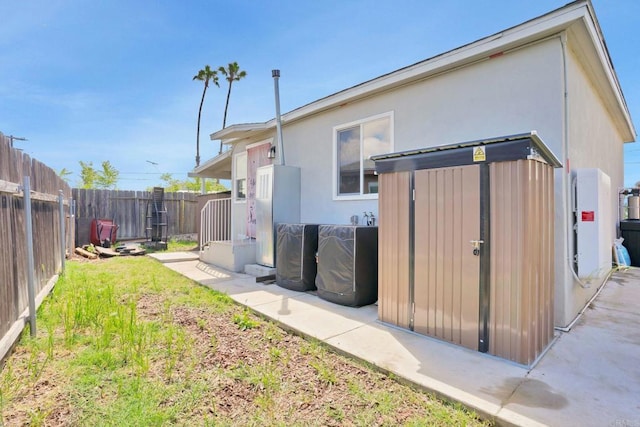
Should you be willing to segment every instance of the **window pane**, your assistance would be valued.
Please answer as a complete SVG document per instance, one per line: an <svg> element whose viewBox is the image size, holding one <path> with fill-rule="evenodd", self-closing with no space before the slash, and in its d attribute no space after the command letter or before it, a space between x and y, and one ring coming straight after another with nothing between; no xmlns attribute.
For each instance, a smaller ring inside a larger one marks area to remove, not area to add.
<svg viewBox="0 0 640 427"><path fill-rule="evenodd" d="M364 188L363 190L365 194L378 192L378 188L377 184L378 178L375 174L375 163L370 158L370 156L387 153L391 152L390 125L390 119L385 117L363 124L363 170Z"/></svg>
<svg viewBox="0 0 640 427"><path fill-rule="evenodd" d="M247 152L235 156L235 194L236 200L242 200L246 199L247 187Z"/></svg>
<svg viewBox="0 0 640 427"><path fill-rule="evenodd" d="M246 179L237 179L236 182L236 199L246 199Z"/></svg>
<svg viewBox="0 0 640 427"><path fill-rule="evenodd" d="M339 165L338 194L360 194L360 126L354 127L338 131L337 140Z"/></svg>
<svg viewBox="0 0 640 427"><path fill-rule="evenodd" d="M242 154L235 157L236 161L235 169L236 179L240 179L248 177L247 176L247 157L246 152Z"/></svg>

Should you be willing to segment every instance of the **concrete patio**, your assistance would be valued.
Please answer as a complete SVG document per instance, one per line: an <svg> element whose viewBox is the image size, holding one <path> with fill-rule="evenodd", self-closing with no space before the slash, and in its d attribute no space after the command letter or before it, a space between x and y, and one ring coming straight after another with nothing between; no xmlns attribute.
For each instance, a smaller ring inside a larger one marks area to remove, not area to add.
<svg viewBox="0 0 640 427"><path fill-rule="evenodd" d="M640 269L628 269L615 272L569 332L557 332L555 341L545 355L533 369L384 324L377 320L377 306L350 308L324 301L310 292L302 293L256 282L254 277L218 269L199 261L196 253L158 253L151 255L171 269L212 289L226 293L236 301L298 333L321 340L341 352L371 363L425 389L474 409L484 417L495 419L500 425L601 426L640 426L640 273Z"/></svg>

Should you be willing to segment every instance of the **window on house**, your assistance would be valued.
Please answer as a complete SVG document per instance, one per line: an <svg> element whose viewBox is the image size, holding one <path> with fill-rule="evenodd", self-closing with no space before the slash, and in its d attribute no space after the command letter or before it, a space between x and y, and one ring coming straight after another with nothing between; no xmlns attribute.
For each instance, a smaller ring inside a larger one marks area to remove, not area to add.
<svg viewBox="0 0 640 427"><path fill-rule="evenodd" d="M234 160L234 173L235 177L234 182L234 187L235 199L241 201L246 200L247 186L247 153L246 152L239 154L235 155Z"/></svg>
<svg viewBox="0 0 640 427"><path fill-rule="evenodd" d="M392 112L356 122L336 127L334 131L336 156L335 177L336 181L335 190L335 198L376 198L378 191L378 178L375 172L375 165L370 156L392 152L393 147L392 138L392 125L393 119Z"/></svg>

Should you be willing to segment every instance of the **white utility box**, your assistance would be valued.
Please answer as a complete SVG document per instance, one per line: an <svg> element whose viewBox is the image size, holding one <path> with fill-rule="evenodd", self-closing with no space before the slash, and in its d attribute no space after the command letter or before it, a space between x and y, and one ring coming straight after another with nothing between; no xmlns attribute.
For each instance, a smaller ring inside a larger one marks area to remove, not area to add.
<svg viewBox="0 0 640 427"><path fill-rule="evenodd" d="M577 249L576 256L578 276L583 279L593 279L600 278L607 274L612 268L612 247L614 238L613 234L611 186L609 177L599 169L576 169L576 229Z"/></svg>
<svg viewBox="0 0 640 427"><path fill-rule="evenodd" d="M296 167L277 165L268 165L257 168L256 181L256 262L261 265L269 267L275 267L275 252L276 224L281 223L300 223L300 169Z"/></svg>

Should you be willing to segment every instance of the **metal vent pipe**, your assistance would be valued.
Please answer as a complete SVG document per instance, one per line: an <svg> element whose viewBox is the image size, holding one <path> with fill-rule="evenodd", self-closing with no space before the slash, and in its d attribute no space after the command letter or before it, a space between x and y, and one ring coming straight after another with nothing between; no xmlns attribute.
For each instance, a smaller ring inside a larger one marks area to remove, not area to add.
<svg viewBox="0 0 640 427"><path fill-rule="evenodd" d="M280 70L274 69L272 72L272 76L274 80L275 101L276 113L276 136L277 140L276 145L276 153L277 159L276 164L283 165L285 164L285 159L283 147L282 129L280 109L279 84Z"/></svg>

